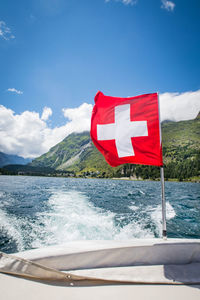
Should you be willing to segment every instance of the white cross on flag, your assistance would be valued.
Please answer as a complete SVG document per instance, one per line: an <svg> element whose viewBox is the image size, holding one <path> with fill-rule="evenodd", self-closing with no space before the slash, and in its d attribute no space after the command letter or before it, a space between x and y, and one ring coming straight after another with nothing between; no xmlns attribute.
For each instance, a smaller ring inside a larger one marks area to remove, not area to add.
<svg viewBox="0 0 200 300"><path fill-rule="evenodd" d="M127 98L121 98L105 96L99 91L95 97L95 105L93 109L91 124L91 137L96 147L104 156L107 162L112 166L117 166L121 164L128 163L162 166L163 165L162 156L162 150L160 134L159 114L158 103L158 96L156 93Z"/></svg>

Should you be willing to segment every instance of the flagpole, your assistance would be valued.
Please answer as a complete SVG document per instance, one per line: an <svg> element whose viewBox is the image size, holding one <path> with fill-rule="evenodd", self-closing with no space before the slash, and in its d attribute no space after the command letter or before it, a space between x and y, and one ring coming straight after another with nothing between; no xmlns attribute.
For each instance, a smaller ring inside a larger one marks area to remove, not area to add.
<svg viewBox="0 0 200 300"><path fill-rule="evenodd" d="M167 238L167 234L166 221L166 210L165 193L164 176L164 169L163 167L164 166L160 167L161 182L162 196L162 235L164 240L168 239Z"/></svg>
<svg viewBox="0 0 200 300"><path fill-rule="evenodd" d="M166 209L165 192L164 174L164 168L162 165L160 168L161 183L161 187L162 203L162 236L165 241L167 238L166 218ZM159 93L157 92L158 99L159 113L159 122L160 140L160 144L162 148L162 134L161 129L160 112L160 104Z"/></svg>

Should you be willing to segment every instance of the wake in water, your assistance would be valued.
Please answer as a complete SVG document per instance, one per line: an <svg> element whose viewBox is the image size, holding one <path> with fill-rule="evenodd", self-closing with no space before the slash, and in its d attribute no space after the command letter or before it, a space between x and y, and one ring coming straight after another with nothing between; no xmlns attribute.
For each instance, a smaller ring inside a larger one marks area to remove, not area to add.
<svg viewBox="0 0 200 300"><path fill-rule="evenodd" d="M38 212L33 220L27 217L17 218L0 210L1 225L0 229L7 233L8 237L14 240L17 246L17 251L22 251L28 248L38 248L49 245L59 244L74 240L118 240L134 238L147 238L155 236L148 230L144 230L143 226L138 222L132 222L122 227L116 224L115 219L116 214L110 211L106 211L100 208L94 206L84 194L76 191L60 192L53 191L47 203L48 210L45 212Z"/></svg>
<svg viewBox="0 0 200 300"><path fill-rule="evenodd" d="M36 223L32 225L33 230L31 234L33 238L32 247L35 248L39 248L43 246L63 243L68 241L77 240L113 240L146 237L153 237L153 234L149 231L145 231L139 223L134 222L123 227L116 225L115 220L116 213L110 212L94 206L84 194L76 191L71 191L67 192L61 191L63 192L53 192L53 193L48 202L49 208L49 212L41 213L37 214L38 219Z"/></svg>
<svg viewBox="0 0 200 300"><path fill-rule="evenodd" d="M0 194L0 250L7 252L23 251L23 250L59 244L74 240L124 240L138 238L148 238L161 237L162 227L162 221L160 189L159 183L155 182L127 182L107 180L91 180L44 178L10 177L8 182L6 175L0 178L5 180L2 184L0 181L0 186L2 190ZM199 229L197 220L199 215L198 204L198 196L199 194L195 184L187 185L188 197L183 192L184 183L179 189L180 184L168 183L173 186L173 202L167 198L166 209L167 207L167 223L168 235L171 237L199 237ZM194 198L191 197L192 193L196 194ZM193 191L189 190L188 185ZM184 221L187 217L187 223ZM170 196L169 192L166 197Z"/></svg>

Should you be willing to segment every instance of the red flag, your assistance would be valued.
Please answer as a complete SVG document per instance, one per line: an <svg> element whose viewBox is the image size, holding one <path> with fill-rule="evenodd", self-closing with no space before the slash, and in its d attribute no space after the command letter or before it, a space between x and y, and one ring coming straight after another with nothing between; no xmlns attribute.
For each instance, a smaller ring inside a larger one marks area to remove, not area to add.
<svg viewBox="0 0 200 300"><path fill-rule="evenodd" d="M123 98L106 96L102 93L98 92L95 97L95 103L92 114L91 125L91 137L93 142L97 148L104 156L107 162L114 167L125 163L138 164L161 166L163 165L162 155L161 134L160 130L158 97L157 93L143 95L127 98Z"/></svg>

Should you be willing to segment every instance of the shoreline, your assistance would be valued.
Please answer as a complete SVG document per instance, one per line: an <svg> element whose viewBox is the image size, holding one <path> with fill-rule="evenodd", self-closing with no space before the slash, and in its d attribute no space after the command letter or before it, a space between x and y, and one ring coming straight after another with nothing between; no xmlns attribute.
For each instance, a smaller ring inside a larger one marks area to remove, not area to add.
<svg viewBox="0 0 200 300"><path fill-rule="evenodd" d="M160 178L154 180L152 179L147 179L137 178L139 179L135 178L126 177L116 178L114 177L109 179L117 180L121 180L136 181L160 181ZM196 179L190 179L190 180L188 179L180 181L178 179L172 178L170 178L166 179L165 177L165 182L183 182L181 183L186 182L200 183L200 178Z"/></svg>
<svg viewBox="0 0 200 300"><path fill-rule="evenodd" d="M160 178L154 179L156 180L150 179L145 179L133 177L111 177L107 178L93 177L80 177L76 176L72 177L68 176L51 176L38 174L38 175L16 174L0 174L0 178L2 176L14 176L37 177L56 178L61 178L80 179L101 179L106 180L104 179L112 180L116 180L135 181L156 181L154 182L160 181ZM196 177L198 178L194 178L186 179L181 181L175 178L170 178L166 179L165 177L165 182L171 182L190 183L200 183L200 177Z"/></svg>

